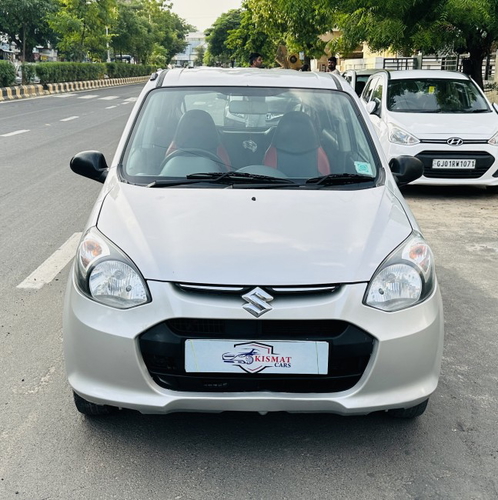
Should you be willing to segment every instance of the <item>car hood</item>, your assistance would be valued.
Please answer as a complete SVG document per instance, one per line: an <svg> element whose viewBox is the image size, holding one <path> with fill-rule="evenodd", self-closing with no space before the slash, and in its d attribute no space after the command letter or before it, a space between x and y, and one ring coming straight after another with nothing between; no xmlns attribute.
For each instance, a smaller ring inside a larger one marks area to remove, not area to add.
<svg viewBox="0 0 498 500"><path fill-rule="evenodd" d="M104 200L97 224L98 229L127 254L138 267L146 279L190 283L247 285L324 284L368 281L384 258L412 232L412 226L400 202L385 186L369 189L349 191L321 190L299 191L284 189L248 189L150 188L116 183Z"/></svg>
<svg viewBox="0 0 498 500"><path fill-rule="evenodd" d="M410 113L388 112L390 122L400 126L420 139L427 139L448 138L454 136L464 139L490 139L498 129L498 116L495 112L483 113L453 113L449 114L437 113Z"/></svg>

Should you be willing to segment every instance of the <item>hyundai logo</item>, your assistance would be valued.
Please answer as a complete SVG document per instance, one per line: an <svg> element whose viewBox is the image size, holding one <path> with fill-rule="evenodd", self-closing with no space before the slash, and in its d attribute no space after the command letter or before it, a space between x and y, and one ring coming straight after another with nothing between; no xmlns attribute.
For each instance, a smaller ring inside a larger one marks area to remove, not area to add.
<svg viewBox="0 0 498 500"><path fill-rule="evenodd" d="M450 138L446 141L448 145L455 146L459 146L463 144L464 142L461 138L455 137L451 137L453 138Z"/></svg>
<svg viewBox="0 0 498 500"><path fill-rule="evenodd" d="M265 313L273 309L269 304L273 299L273 297L260 288L257 287L247 294L246 294L241 297L249 303L245 304L243 308L254 316L259 317Z"/></svg>

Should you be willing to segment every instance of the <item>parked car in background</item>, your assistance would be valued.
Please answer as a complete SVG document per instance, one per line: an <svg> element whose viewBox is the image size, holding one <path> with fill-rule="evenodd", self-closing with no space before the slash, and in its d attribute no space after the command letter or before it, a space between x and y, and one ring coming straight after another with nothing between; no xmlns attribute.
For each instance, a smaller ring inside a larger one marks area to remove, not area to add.
<svg viewBox="0 0 498 500"><path fill-rule="evenodd" d="M421 416L438 384L443 342L443 308L432 253L397 186L421 176L422 166L418 159L404 157L386 162L372 126L353 89L340 78L323 73L250 69L192 69L155 72L139 96L110 167L101 153L86 150L71 159L72 171L105 184L84 230L69 278L64 309L64 349L67 375L78 411L88 415L104 415L123 408L151 414L183 411L324 412L361 416L378 410L403 419Z"/></svg>
<svg viewBox="0 0 498 500"><path fill-rule="evenodd" d="M370 77L360 98L368 111L388 160L403 155L413 155L424 163L424 174L411 184L442 185L468 185L485 186L493 192L498 192L498 112L474 81L466 75L458 72L431 70L411 70L407 71L382 71Z"/></svg>
<svg viewBox="0 0 498 500"><path fill-rule="evenodd" d="M350 84L354 89L357 95L360 96L369 78L372 74L377 73L381 69L363 69L361 70L349 70L345 71L342 75Z"/></svg>

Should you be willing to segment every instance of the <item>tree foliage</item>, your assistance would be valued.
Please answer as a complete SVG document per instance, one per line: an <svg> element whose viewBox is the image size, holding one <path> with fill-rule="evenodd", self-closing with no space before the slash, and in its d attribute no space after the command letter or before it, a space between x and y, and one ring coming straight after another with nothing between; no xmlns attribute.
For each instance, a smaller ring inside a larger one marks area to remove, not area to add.
<svg viewBox="0 0 498 500"><path fill-rule="evenodd" d="M230 33L240 27L242 13L241 9L232 9L218 17L211 27L205 32L207 41L209 45L208 53L207 57L211 65L231 65L236 58L235 52L234 48L227 45L227 41Z"/></svg>
<svg viewBox="0 0 498 500"><path fill-rule="evenodd" d="M289 51L302 52L309 58L321 57L324 53L325 44L320 37L333 28L338 11L336 6L331 4L335 3L327 0L247 0L248 8L252 11L254 20L257 26L279 43L283 42Z"/></svg>
<svg viewBox="0 0 498 500"><path fill-rule="evenodd" d="M49 18L49 23L52 28L59 36L57 47L66 58L71 61L83 61L88 59L99 61L104 59L108 41L108 29L116 17L117 7L116 0L60 0L60 9Z"/></svg>
<svg viewBox="0 0 498 500"><path fill-rule="evenodd" d="M364 41L374 50L390 49L407 56L422 51L426 53L447 52L469 53L472 64L472 76L482 87L482 64L484 57L490 54L498 37L498 0L342 0L339 7L342 13L337 24L343 33L332 49L339 51L346 51ZM337 0L327 0L331 8L337 8Z"/></svg>
<svg viewBox="0 0 498 500"><path fill-rule="evenodd" d="M33 61L33 48L39 45L46 46L47 43L54 40L54 34L51 30L47 22L47 15L56 10L57 6L56 0L1 0L0 5L0 33L6 34L10 40L15 43L21 50L22 60Z"/></svg>

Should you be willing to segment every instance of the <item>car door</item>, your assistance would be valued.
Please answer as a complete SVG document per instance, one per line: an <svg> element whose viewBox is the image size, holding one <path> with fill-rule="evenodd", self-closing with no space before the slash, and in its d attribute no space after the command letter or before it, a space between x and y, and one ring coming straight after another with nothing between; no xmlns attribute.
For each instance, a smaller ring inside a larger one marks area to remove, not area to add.
<svg viewBox="0 0 498 500"><path fill-rule="evenodd" d="M365 88L362 98L370 113L369 115L372 122L385 151L387 151L388 129L386 120L387 116L386 106L387 76L383 74L381 75L377 75L371 78L369 86Z"/></svg>

